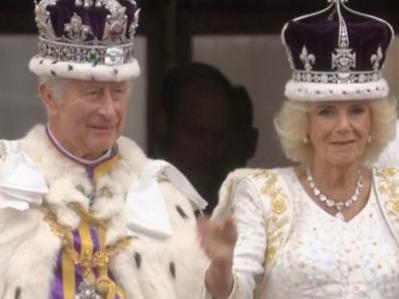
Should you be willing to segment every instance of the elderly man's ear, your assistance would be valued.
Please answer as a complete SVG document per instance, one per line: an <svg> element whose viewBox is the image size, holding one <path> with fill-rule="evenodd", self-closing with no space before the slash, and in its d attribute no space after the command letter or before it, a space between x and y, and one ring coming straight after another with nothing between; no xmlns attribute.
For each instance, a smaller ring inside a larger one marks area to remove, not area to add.
<svg viewBox="0 0 399 299"><path fill-rule="evenodd" d="M39 93L41 97L42 101L46 108L48 114L55 114L58 110L59 103L58 103L49 87L46 83L43 82L39 84Z"/></svg>

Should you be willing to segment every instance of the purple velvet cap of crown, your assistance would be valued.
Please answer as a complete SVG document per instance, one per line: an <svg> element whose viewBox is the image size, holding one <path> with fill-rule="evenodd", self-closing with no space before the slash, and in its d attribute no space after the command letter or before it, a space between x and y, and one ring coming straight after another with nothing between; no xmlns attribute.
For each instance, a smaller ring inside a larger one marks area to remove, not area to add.
<svg viewBox="0 0 399 299"><path fill-rule="evenodd" d="M90 32L86 41L94 40L102 41L107 17L109 13L108 9L104 7L100 7L92 6L88 8L82 7L84 6L77 7L74 0L59 0L55 6L48 6L48 10L50 13L51 23L52 23L55 35L60 38L66 36L65 25L69 23L75 12L82 20L83 24L88 25L90 29ZM119 3L126 8L125 13L127 17L127 23L126 27L129 28L135 17L134 13L137 11L137 7L132 3L126 0L118 0ZM125 38L129 40L128 31L127 29L125 33Z"/></svg>
<svg viewBox="0 0 399 299"><path fill-rule="evenodd" d="M337 0L325 10L289 21L284 27L282 33L283 42L286 47L290 64L293 71L293 77L286 83L285 94L289 99L305 101L371 99L384 97L388 94L389 90L386 80L382 77L381 70L386 57L386 52L394 35L392 27L385 21L376 17L360 13L347 8L343 0Z"/></svg>
<svg viewBox="0 0 399 299"><path fill-rule="evenodd" d="M285 41L290 50L295 67L295 69L301 70L305 70L304 63L299 59L304 45L310 54L311 52L316 57L312 70L317 71L332 71L332 57L331 53L338 47L338 40L339 24L335 21L321 21L317 23L301 22L290 21L285 31ZM356 65L353 71L373 71L373 65L370 59L373 54L377 53L378 48L381 47L383 55L379 68L381 67L385 59L385 52L391 42L392 33L385 23L370 19L364 22L358 23L346 22L349 38L349 47L356 52Z"/></svg>

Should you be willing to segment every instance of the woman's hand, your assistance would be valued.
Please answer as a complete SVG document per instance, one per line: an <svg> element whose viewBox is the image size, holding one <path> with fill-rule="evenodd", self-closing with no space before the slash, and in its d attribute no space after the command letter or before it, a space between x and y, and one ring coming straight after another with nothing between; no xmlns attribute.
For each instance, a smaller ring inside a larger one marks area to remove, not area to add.
<svg viewBox="0 0 399 299"><path fill-rule="evenodd" d="M237 238L237 230L232 216L221 223L216 221L205 218L198 219L198 229L202 247L209 258L211 262L206 274L205 280L207 289L215 299L224 299L228 297L232 289L234 280L232 270L234 249Z"/></svg>

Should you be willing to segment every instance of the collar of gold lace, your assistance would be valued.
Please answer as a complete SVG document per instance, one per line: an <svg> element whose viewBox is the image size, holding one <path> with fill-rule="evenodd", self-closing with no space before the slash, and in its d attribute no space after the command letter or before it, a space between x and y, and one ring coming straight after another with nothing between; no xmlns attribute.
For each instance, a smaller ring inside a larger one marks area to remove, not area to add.
<svg viewBox="0 0 399 299"><path fill-rule="evenodd" d="M129 247L132 237L126 237L119 240L114 244L106 246L101 246L99 250L93 253L83 249L80 254L74 247L73 242L73 233L70 227L60 224L57 220L57 216L52 210L50 205L44 203L40 208L44 215L44 219L49 225L53 233L61 239L64 251L70 258L74 265L80 265L83 269L84 280L94 285L97 291L105 298L115 298L114 294L124 292L108 276L108 268L111 258ZM105 236L108 226L107 221L98 219L90 213L85 210L79 203L72 203L67 205L78 214L82 220L82 224L86 224L95 225L98 229L101 242L99 243L105 244ZM94 270L98 270L100 274L96 280Z"/></svg>

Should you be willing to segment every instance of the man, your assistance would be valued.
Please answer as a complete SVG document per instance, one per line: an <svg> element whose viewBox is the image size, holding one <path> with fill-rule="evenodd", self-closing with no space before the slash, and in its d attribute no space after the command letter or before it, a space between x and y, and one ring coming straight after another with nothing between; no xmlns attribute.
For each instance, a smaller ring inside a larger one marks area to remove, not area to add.
<svg viewBox="0 0 399 299"><path fill-rule="evenodd" d="M217 202L217 192L226 174L226 169L228 162L226 153L228 149L232 106L230 99L231 85L227 78L212 66L200 63L192 63L184 65L177 66L168 73L163 83L161 99L162 111L158 120L158 129L159 139L155 141L156 155L172 163L186 175L200 193L208 202L207 212L210 213Z"/></svg>
<svg viewBox="0 0 399 299"><path fill-rule="evenodd" d="M208 202L206 212L210 214L217 203L218 191L227 173L236 168L245 166L246 162L254 153L257 140L257 131L252 126L252 108L249 97L241 88L232 88L230 82L219 70L209 65L196 62L178 66L170 70L163 83L161 99L161 112L157 120L158 132L155 142L155 154L177 166L188 178L200 193Z"/></svg>
<svg viewBox="0 0 399 299"><path fill-rule="evenodd" d="M102 1L44 0L36 3L35 11L40 37L39 54L31 59L30 68L39 78L39 92L48 115L47 127L37 125L21 140L0 142L0 298L49 299L116 299L200 298L201 293L204 258L197 243L194 209L203 209L206 204L181 173L167 162L149 160L133 141L121 136L125 125L128 100L132 85L131 80L139 75L138 63L133 56L133 40L138 18L138 10L135 1L106 0Z"/></svg>

